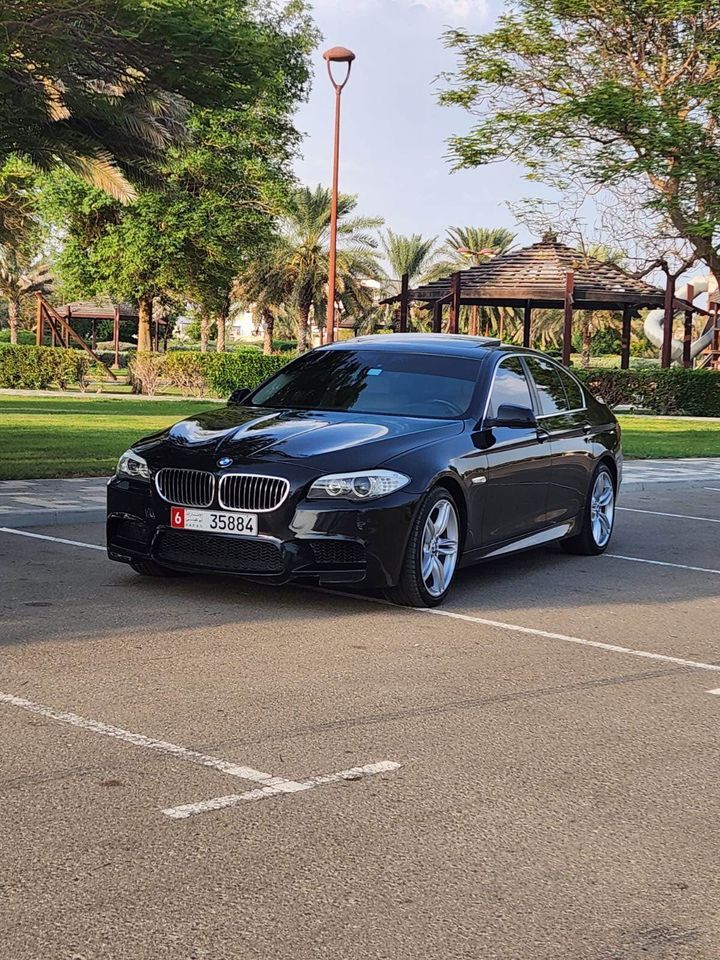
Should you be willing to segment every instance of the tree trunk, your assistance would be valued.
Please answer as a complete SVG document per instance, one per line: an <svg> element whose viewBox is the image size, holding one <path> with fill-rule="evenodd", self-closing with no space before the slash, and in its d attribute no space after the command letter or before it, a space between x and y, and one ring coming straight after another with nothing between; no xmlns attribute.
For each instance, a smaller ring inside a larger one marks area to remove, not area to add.
<svg viewBox="0 0 720 960"><path fill-rule="evenodd" d="M138 305L138 331L137 346L138 352L152 352L152 297L148 295L144 295L139 298Z"/></svg>
<svg viewBox="0 0 720 960"><path fill-rule="evenodd" d="M310 310L310 304L300 306L298 311L299 315L298 320L298 354L306 352L309 348L310 326L309 318Z"/></svg>
<svg viewBox="0 0 720 960"><path fill-rule="evenodd" d="M263 352L266 356L272 354L273 348L273 344L275 317L271 310L265 308L262 313L263 321Z"/></svg>
<svg viewBox="0 0 720 960"><path fill-rule="evenodd" d="M210 323L209 317L206 312L202 314L200 325L200 351L205 354L208 350L209 331Z"/></svg>
<svg viewBox="0 0 720 960"><path fill-rule="evenodd" d="M590 311L583 311L581 324L582 336L582 358L581 362L583 368L589 368L591 360L591 342L592 338L591 321L591 316Z"/></svg>
<svg viewBox="0 0 720 960"><path fill-rule="evenodd" d="M216 321L217 333L217 342L216 346L217 352L225 352L226 346L226 326L228 318L227 312L224 310L218 313Z"/></svg>
<svg viewBox="0 0 720 960"><path fill-rule="evenodd" d="M18 323L20 312L20 299L15 295L8 297L8 317L10 333L10 344L17 344Z"/></svg>

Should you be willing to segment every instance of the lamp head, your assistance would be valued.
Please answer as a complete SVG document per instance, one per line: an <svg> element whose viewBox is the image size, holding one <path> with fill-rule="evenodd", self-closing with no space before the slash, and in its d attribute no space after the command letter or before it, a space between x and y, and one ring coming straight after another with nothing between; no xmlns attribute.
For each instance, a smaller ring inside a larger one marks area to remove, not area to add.
<svg viewBox="0 0 720 960"><path fill-rule="evenodd" d="M338 46L326 50L323 54L324 59L330 63L338 62L343 63L352 63L355 58L355 54L347 48Z"/></svg>

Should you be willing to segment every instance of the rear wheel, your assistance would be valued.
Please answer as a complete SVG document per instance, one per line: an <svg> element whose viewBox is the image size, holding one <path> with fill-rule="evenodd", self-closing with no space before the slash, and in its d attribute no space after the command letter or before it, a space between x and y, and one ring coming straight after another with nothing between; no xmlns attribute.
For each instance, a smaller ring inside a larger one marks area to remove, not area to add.
<svg viewBox="0 0 720 960"><path fill-rule="evenodd" d="M460 547L460 527L457 507L451 495L443 488L435 488L428 495L413 523L398 585L385 593L388 599L397 604L419 607L431 607L440 604L448 593L456 571Z"/></svg>
<svg viewBox="0 0 720 960"><path fill-rule="evenodd" d="M561 546L567 553L587 555L599 555L607 549L612 535L615 515L615 485L609 466L602 464L596 469L591 482L589 496L584 509L582 526L578 534L561 542Z"/></svg>
<svg viewBox="0 0 720 960"><path fill-rule="evenodd" d="M131 568L143 576L158 577L178 577L183 575L182 572L173 570L165 567L151 560L134 559L130 563Z"/></svg>

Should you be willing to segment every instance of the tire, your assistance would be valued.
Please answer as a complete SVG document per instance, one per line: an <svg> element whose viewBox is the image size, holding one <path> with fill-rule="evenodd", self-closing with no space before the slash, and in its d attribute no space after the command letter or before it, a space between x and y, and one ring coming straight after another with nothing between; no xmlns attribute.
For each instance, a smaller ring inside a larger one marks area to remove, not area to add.
<svg viewBox="0 0 720 960"><path fill-rule="evenodd" d="M578 555L598 555L603 553L609 545L614 527L616 490L614 478L607 464L601 463L594 472L590 483L586 502L583 512L582 525L579 533L560 542L561 548L568 553ZM598 520L599 501L597 494L602 490L602 497L610 497L599 512L606 517L606 521ZM602 529L602 534L597 533Z"/></svg>
<svg viewBox="0 0 720 960"><path fill-rule="evenodd" d="M385 592L387 599L399 605L418 607L433 607L442 603L450 589L457 569L461 544L459 511L451 494L441 486L430 491L414 519L409 538L398 584ZM443 531L442 526L444 516L448 519ZM423 576L423 558L427 575Z"/></svg>
<svg viewBox="0 0 720 960"><path fill-rule="evenodd" d="M129 564L134 571L143 576L166 578L178 577L183 576L182 572L173 570L160 565L152 560L132 560Z"/></svg>

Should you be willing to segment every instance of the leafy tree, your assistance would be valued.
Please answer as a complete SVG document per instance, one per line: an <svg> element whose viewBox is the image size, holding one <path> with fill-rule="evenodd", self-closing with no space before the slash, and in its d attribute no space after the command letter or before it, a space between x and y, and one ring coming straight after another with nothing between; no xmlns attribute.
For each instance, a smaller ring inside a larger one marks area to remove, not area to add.
<svg viewBox="0 0 720 960"><path fill-rule="evenodd" d="M47 214L66 233L58 264L66 291L134 300L140 316L138 348L145 351L151 348L152 303L158 298L194 301L201 319L201 346L206 349L210 322L214 318L227 319L231 281L243 262L272 236L273 224L288 191L290 160L298 138L290 116L308 78L307 54L315 39L301 5L290 4L281 18L276 15L250 22L263 52L265 74L257 88L247 88L233 105L195 108L187 120L188 141L172 148L155 164L153 181L139 190L136 200L126 207L76 178L55 175L49 178L45 199ZM224 13L245 23L253 10L242 0L227 0ZM246 69L240 66L238 79Z"/></svg>
<svg viewBox="0 0 720 960"><path fill-rule="evenodd" d="M34 293L45 289L49 280L46 268L38 263L42 240L42 228L37 215L35 196L35 177L28 165L15 158L9 158L0 168L0 197L7 197L7 203L0 208L6 216L0 218L0 295L6 299L10 341L16 344L22 300Z"/></svg>
<svg viewBox="0 0 720 960"><path fill-rule="evenodd" d="M473 167L509 158L526 166L532 179L541 179L561 187L578 182L592 189L621 190L674 229L709 266L717 279L720 275L720 17L717 4L701 0L519 0L516 9L500 17L494 30L478 36L458 29L446 34L446 43L459 53L459 67L442 96L444 103L461 105L479 119L468 133L451 139L451 148L458 166Z"/></svg>
<svg viewBox="0 0 720 960"><path fill-rule="evenodd" d="M315 188L301 187L293 192L281 224L282 242L279 267L285 292L285 302L293 302L298 313L298 352L308 350L310 333L310 314L313 309L317 318L323 317L327 296L331 195L328 189L319 185ZM373 298L366 284L368 279L379 278L380 274L377 258L377 241L369 231L381 225L382 219L353 216L357 203L356 196L340 195L338 202L338 245L336 265L336 292L338 301L348 315L368 308Z"/></svg>
<svg viewBox="0 0 720 960"><path fill-rule="evenodd" d="M124 202L135 196L128 180L144 182L152 178L154 162L183 134L183 122L190 106L236 106L254 102L266 90L268 77L290 66L281 31L272 24L287 15L273 6L261 17L248 0L221 0L211 3L200 0L38 0L6 0L0 7L0 160L18 153L46 171L61 163ZM287 79L289 99L295 101L306 83L302 70L290 69ZM300 2L293 2L293 15L303 11Z"/></svg>

